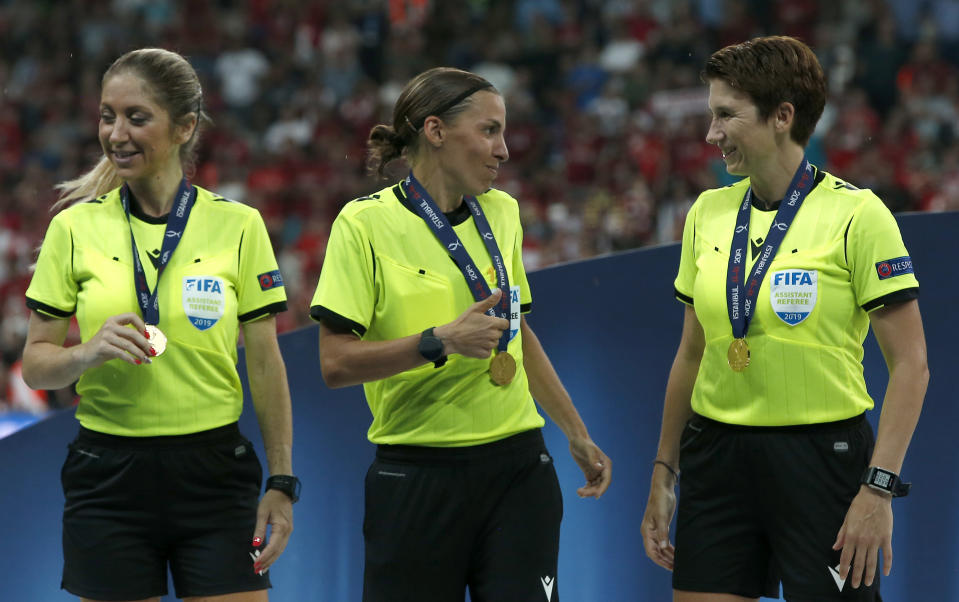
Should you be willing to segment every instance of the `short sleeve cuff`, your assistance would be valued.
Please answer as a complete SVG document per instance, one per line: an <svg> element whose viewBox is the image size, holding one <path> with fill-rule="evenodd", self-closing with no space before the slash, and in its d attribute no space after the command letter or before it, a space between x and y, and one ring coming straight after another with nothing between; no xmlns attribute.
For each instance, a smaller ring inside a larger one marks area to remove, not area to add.
<svg viewBox="0 0 959 602"><path fill-rule="evenodd" d="M690 306L694 306L694 301L692 296L688 296L677 289L674 289L674 297L681 302L685 304Z"/></svg>
<svg viewBox="0 0 959 602"><path fill-rule="evenodd" d="M75 313L75 309L67 311L61 310L52 306L43 303L34 299L27 297L26 300L26 306L31 310L56 318L64 319L69 318Z"/></svg>
<svg viewBox="0 0 959 602"><path fill-rule="evenodd" d="M239 315L238 319L241 323L250 322L268 315L281 313L287 310L287 301L280 301L259 308L249 312Z"/></svg>
<svg viewBox="0 0 959 602"><path fill-rule="evenodd" d="M868 302L862 305L862 309L868 313L878 308L908 301L919 298L919 287L912 287L910 288L902 289L879 297Z"/></svg>
<svg viewBox="0 0 959 602"><path fill-rule="evenodd" d="M334 331L343 333L352 332L362 337L366 331L366 327L335 312L321 305L315 305L310 308L310 316L314 321L321 322Z"/></svg>

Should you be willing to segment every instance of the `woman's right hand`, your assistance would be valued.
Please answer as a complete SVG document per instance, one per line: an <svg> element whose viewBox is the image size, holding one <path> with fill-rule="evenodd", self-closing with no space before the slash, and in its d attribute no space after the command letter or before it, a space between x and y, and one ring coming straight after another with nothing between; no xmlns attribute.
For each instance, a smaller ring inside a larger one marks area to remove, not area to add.
<svg viewBox="0 0 959 602"><path fill-rule="evenodd" d="M78 346L76 352L85 370L98 366L112 359L118 359L134 365L151 362L151 358L154 354L150 341L146 338L145 325L141 317L134 313L125 313L109 317L92 338Z"/></svg>
<svg viewBox="0 0 959 602"><path fill-rule="evenodd" d="M676 497L674 489L674 476L660 466L655 466L645 513L641 525L641 532L647 556L656 564L668 570L673 570L675 548L669 540L669 528L676 505Z"/></svg>
<svg viewBox="0 0 959 602"><path fill-rule="evenodd" d="M444 342L444 350L447 355L455 353L468 357L483 359L488 358L500 339L504 330L509 327L509 321L504 318L494 317L485 313L499 302L503 294L500 289L495 289L490 296L473 304L454 321L434 329L434 334Z"/></svg>

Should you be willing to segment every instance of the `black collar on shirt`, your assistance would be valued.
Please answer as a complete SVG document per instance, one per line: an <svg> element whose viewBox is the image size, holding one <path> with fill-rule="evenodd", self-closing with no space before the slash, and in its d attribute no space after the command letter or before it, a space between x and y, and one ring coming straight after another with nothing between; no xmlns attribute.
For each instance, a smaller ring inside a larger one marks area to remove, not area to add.
<svg viewBox="0 0 959 602"><path fill-rule="evenodd" d="M458 225L468 220L471 216L469 208L465 202L461 202L457 208L450 212L444 214L447 218L452 226ZM398 184L392 189L395 195L408 210L418 217L419 215L412 206L403 193L402 189Z"/></svg>
<svg viewBox="0 0 959 602"><path fill-rule="evenodd" d="M130 214L141 221L152 224L167 224L169 213L162 216L151 216L146 214L142 209L140 204L132 192L131 190L129 194L130 202Z"/></svg>
<svg viewBox="0 0 959 602"><path fill-rule="evenodd" d="M759 201L755 194L751 195L751 201L752 207L762 211L776 211L779 209L782 199L778 200L770 205L766 206ZM814 178L814 182L810 191L816 187L825 177L825 173L816 168L816 174Z"/></svg>

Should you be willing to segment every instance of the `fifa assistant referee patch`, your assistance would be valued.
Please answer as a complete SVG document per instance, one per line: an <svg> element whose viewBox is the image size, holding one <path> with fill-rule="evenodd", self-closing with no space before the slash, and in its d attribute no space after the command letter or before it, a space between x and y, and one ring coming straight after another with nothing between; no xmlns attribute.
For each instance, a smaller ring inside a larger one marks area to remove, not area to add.
<svg viewBox="0 0 959 602"><path fill-rule="evenodd" d="M273 270L273 271L261 274L257 276L261 290L265 291L277 287L284 286L283 280L279 270Z"/></svg>
<svg viewBox="0 0 959 602"><path fill-rule="evenodd" d="M914 273L912 260L910 256L904 256L882 261L876 263L876 269L879 279L883 280L894 277Z"/></svg>
<svg viewBox="0 0 959 602"><path fill-rule="evenodd" d="M184 311L193 326L202 331L208 329L217 323L224 314L225 308L225 284L221 278L213 276L187 276L183 277L182 300Z"/></svg>
<svg viewBox="0 0 959 602"><path fill-rule="evenodd" d="M772 308L778 317L787 324L794 326L805 320L810 314L816 305L818 288L818 273L814 270L791 269L773 272L769 274L770 288L770 301Z"/></svg>

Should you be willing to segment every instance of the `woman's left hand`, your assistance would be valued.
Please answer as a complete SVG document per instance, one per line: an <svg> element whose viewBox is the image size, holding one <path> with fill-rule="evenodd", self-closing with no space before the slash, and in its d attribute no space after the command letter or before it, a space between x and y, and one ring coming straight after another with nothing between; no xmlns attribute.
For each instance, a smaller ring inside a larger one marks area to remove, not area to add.
<svg viewBox="0 0 959 602"><path fill-rule="evenodd" d="M254 562L254 571L258 573L265 572L279 557L285 549L293 529L293 519L292 502L286 494L278 490L272 489L266 491L260 501L257 513L257 522L254 534L254 542L258 541L262 542L266 536L267 525L271 525L271 534L268 542Z"/></svg>
<svg viewBox="0 0 959 602"><path fill-rule="evenodd" d="M833 547L834 550L842 549L839 567L840 578L844 580L851 575L850 586L857 589L862 582L867 586L872 585L877 567L879 550L882 549L884 574L889 575L893 561L891 542L893 526L893 515L891 505L891 496L869 489L863 485L851 504Z"/></svg>
<svg viewBox="0 0 959 602"><path fill-rule="evenodd" d="M584 486L577 489L577 494L581 497L594 497L598 500L609 486L611 481L611 461L601 449L588 437L575 437L570 440L570 453L583 472L587 482Z"/></svg>

